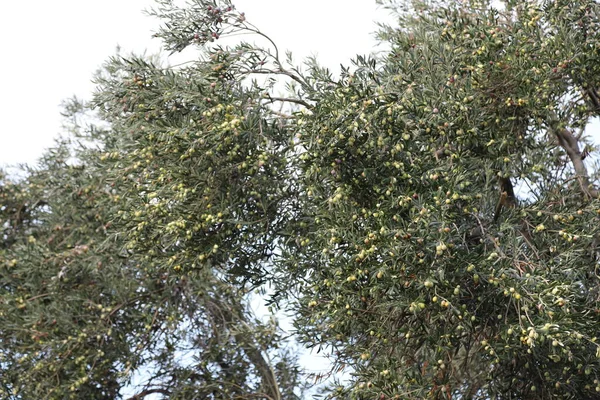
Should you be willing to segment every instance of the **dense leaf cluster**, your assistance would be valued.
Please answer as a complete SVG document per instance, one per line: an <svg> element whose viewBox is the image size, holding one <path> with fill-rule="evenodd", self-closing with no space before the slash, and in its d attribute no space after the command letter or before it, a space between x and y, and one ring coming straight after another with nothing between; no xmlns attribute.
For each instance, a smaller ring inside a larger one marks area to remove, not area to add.
<svg viewBox="0 0 600 400"><path fill-rule="evenodd" d="M309 116L298 118L304 152L301 157L308 202L322 206L310 208L311 229L304 237L309 251L296 250L302 270L312 271L312 282L298 326L310 343L330 344L336 351L337 361L353 365L358 378L352 389L370 399L376 396L407 398L488 398L495 395L504 398L592 398L596 390L595 378L598 366L597 323L598 279L595 273L599 205L596 190L590 189L575 131L598 113L592 98L576 80L580 70L598 69L582 60L598 57L598 38L586 33L586 41L566 37L583 35L567 22L585 15L593 26L598 4L582 3L576 9L570 4L520 4L512 10L473 9L474 5L419 10L404 17L405 30L389 29L381 34L393 45L389 55L381 61L358 59L357 70L323 90ZM588 75L585 87L597 87L596 78Z"/></svg>

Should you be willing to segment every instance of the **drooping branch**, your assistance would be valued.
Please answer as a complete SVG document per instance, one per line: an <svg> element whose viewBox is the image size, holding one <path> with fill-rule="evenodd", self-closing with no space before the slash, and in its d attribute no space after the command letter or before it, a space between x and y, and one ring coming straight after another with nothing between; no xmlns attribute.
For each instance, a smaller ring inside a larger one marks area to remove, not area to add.
<svg viewBox="0 0 600 400"><path fill-rule="evenodd" d="M550 126L550 130L556 137L559 144L565 151L570 159L573 166L580 186L584 196L592 198L598 198L599 194L598 190L592 187L590 183L588 173L583 160L586 156L580 151L578 140L568 128L560 127L556 119Z"/></svg>

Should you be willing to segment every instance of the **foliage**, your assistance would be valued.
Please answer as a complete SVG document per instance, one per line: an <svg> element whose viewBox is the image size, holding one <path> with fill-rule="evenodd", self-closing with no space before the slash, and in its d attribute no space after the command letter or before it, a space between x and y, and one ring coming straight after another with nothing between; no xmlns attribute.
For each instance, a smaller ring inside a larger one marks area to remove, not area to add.
<svg viewBox="0 0 600 400"><path fill-rule="evenodd" d="M31 170L26 182L4 184L2 192L6 199L4 226L20 227L4 233L6 246L2 250L2 301L0 310L3 320L2 337L2 398L83 398L114 399L124 394L135 374L147 375L146 383L134 398L142 398L155 392L170 398L220 398L278 391L274 375L280 376L281 391L293 399L292 389L299 387L293 367L287 368L289 355L281 352L276 370L268 365L265 350L274 357L281 338L274 323L263 324L249 315L242 291L222 281L215 270L206 269L183 275L172 264L133 255L114 230L117 226L123 229L119 218L121 192L97 164L109 149L68 151L73 146L64 142L44 158L38 168ZM77 157L75 165L67 160Z"/></svg>
<svg viewBox="0 0 600 400"><path fill-rule="evenodd" d="M0 199L4 244L0 247L1 393L6 398L123 398L137 376L145 376L133 400L153 394L168 398L297 398L303 388L302 374L275 321L261 322L248 311L249 290L270 286L272 303L293 311L297 336L307 347L330 348L334 369L346 367L352 377L327 391L329 398L382 399L503 399L600 399L600 344L597 340L599 285L597 271L600 236L597 165L585 129L600 112L598 92L600 69L599 5L591 0L529 2L513 0L494 6L484 1L383 3L398 15L398 27L382 26L379 36L391 49L379 58L359 56L338 78L312 60L306 73L281 60L279 49L228 2L196 0L183 7L161 0L153 12L165 22L158 34L172 53L196 46L202 57L179 67L166 67L147 57L112 57L97 76L98 90L91 105L102 124L82 125L80 104L70 104L71 140L63 140L20 182L1 176ZM247 44L219 45L219 40L243 32L266 38L268 47ZM279 95L281 81L287 84L288 96Z"/></svg>
<svg viewBox="0 0 600 400"><path fill-rule="evenodd" d="M597 190L590 186L579 142L587 142L574 132L599 113L595 99L598 82L598 3L590 2L557 2L519 2L503 11L479 4L432 6L417 4L415 9L400 15L402 29L385 28L380 35L393 46L388 56L380 60L357 58L357 70L333 82L321 92L310 114L299 117L302 153L303 183L306 189L310 227L302 234L307 249L290 249L290 257L300 270L312 272L297 325L308 343L333 346L338 362L352 365L357 376L348 387L341 387L340 397L388 398L596 398L599 348L596 342L598 298L597 258L599 209Z"/></svg>
<svg viewBox="0 0 600 400"><path fill-rule="evenodd" d="M71 119L71 138L60 142L22 182L5 182L2 187L5 248L1 254L2 319L2 398L33 398L140 399L155 393L167 398L296 398L303 387L291 348L278 350L284 340L275 320L264 323L249 314L246 285L231 282L232 273L241 269L240 280L261 279L261 261L268 258L274 244L270 236L279 223L275 205L284 188L273 183L285 178L279 157L281 128L252 106L253 92L232 81L215 83L215 61L198 62L197 67L174 71L160 68L138 57L111 59L97 78L100 89L96 101L101 125L82 125L81 104L68 104L66 113Z"/></svg>

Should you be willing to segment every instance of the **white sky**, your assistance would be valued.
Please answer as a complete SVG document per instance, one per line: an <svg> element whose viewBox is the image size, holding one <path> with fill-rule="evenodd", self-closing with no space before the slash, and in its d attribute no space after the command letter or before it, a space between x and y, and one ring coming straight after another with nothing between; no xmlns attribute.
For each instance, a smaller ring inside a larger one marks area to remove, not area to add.
<svg viewBox="0 0 600 400"><path fill-rule="evenodd" d="M89 98L94 88L90 80L92 75L119 45L124 53L149 51L154 54L160 47L160 40L151 38L151 34L158 27L159 21L141 12L154 4L152 0L2 0L0 4L0 45L5 61L0 64L1 89L0 104L0 165L35 162L45 148L51 146L61 127L60 102L75 95L81 98ZM371 34L376 30L375 20L386 17L385 10L378 10L373 0L234 0L238 10L246 12L247 19L275 40L281 51L288 49L292 51L297 62L312 54L317 54L322 64L334 69L357 54L369 53L375 44Z"/></svg>

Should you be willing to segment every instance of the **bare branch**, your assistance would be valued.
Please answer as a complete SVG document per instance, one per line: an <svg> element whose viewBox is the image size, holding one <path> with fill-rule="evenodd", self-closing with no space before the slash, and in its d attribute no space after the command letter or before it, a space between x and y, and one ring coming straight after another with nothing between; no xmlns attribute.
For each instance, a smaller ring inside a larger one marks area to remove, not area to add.
<svg viewBox="0 0 600 400"><path fill-rule="evenodd" d="M550 126L550 130L557 138L559 144L565 151L569 157L573 165L580 186L584 196L591 198L599 198L599 191L591 186L587 170L583 161L584 155L580 150L578 140L569 129L558 126L558 121L555 120Z"/></svg>
<svg viewBox="0 0 600 400"><path fill-rule="evenodd" d="M299 76L293 74L285 69L280 59L280 54L279 49L275 42L267 35L262 32L255 26L247 22L246 21L247 26L245 27L251 32L253 32L263 37L269 41L273 47L275 51L275 61L278 67L278 72L283 73L289 76L295 80L303 86L307 86L306 82Z"/></svg>
<svg viewBox="0 0 600 400"><path fill-rule="evenodd" d="M141 400L148 396L152 394L162 394L166 396L170 396L170 391L160 388L155 388L153 389L148 389L143 391L128 398L127 400Z"/></svg>
<svg viewBox="0 0 600 400"><path fill-rule="evenodd" d="M277 97L276 97L269 96L264 98L261 100L266 100L272 103L276 101L287 102L298 104L310 109L312 106L308 103L304 101L304 100L291 98Z"/></svg>

